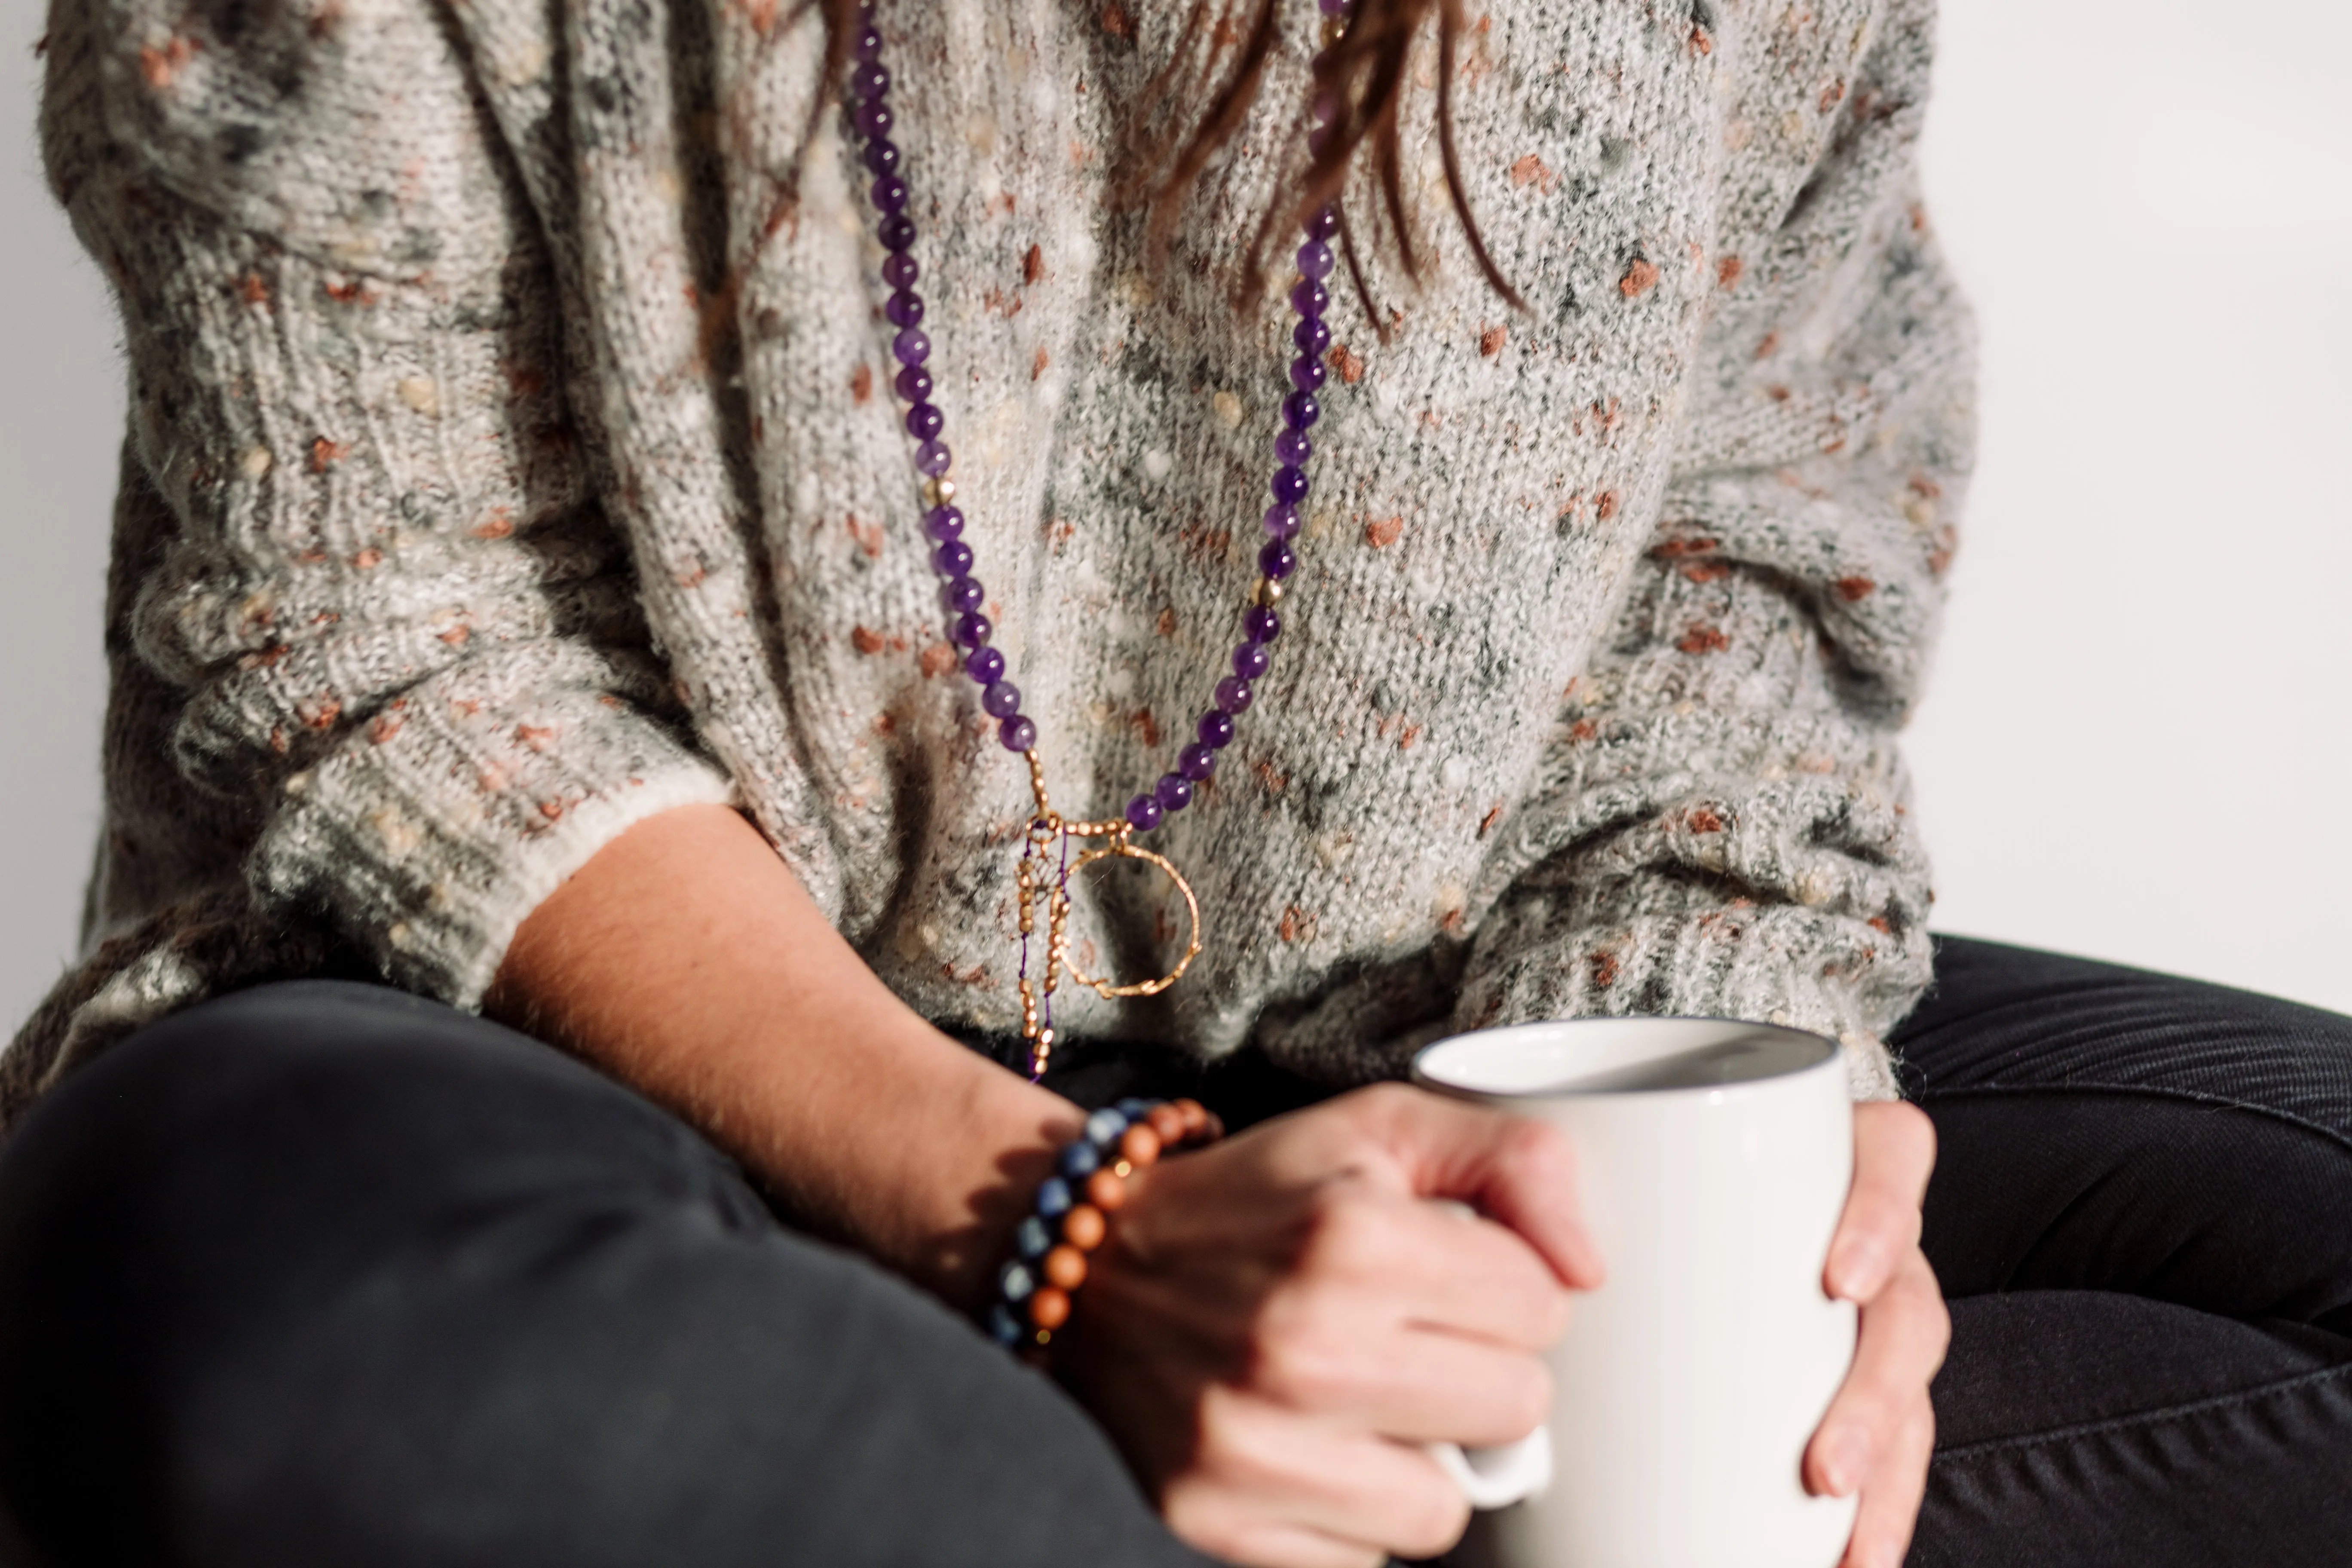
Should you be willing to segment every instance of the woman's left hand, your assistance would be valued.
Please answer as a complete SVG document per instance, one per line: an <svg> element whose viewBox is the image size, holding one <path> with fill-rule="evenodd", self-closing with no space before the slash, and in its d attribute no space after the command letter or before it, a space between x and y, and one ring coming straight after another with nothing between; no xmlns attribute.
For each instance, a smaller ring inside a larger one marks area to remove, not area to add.
<svg viewBox="0 0 2352 1568"><path fill-rule="evenodd" d="M1887 1102L1855 1105L1855 1173L1849 1199L1831 1248L1823 1282L1830 1294L1860 1306L1860 1339L1850 1373L1808 1448L1803 1471L1809 1491L1843 1496L1860 1490L1860 1512L1841 1568L1898 1568L1910 1539L1923 1494L1935 1431L1928 1388L1949 1341L1949 1321L1937 1279L1919 1246L1922 1200L1935 1157L1935 1131L1927 1117L1913 1105Z"/></svg>

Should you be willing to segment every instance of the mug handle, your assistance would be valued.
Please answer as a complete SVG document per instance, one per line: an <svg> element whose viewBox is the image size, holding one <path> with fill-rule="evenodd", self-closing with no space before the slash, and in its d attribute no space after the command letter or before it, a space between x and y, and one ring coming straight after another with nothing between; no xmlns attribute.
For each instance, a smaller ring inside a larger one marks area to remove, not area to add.
<svg viewBox="0 0 2352 1568"><path fill-rule="evenodd" d="M1554 1452L1548 1427L1540 1425L1521 1439L1505 1446L1467 1450L1451 1441L1424 1444L1424 1449L1457 1486L1474 1509L1484 1510L1501 1508L1538 1495L1549 1487L1554 1472Z"/></svg>

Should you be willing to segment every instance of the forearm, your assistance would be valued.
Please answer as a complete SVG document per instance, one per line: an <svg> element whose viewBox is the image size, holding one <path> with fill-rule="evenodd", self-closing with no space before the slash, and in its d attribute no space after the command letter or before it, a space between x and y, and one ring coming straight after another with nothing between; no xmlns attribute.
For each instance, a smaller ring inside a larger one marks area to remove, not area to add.
<svg viewBox="0 0 2352 1568"><path fill-rule="evenodd" d="M726 808L692 805L651 818L611 842L527 919L504 959L486 1010L567 1048L675 1110L745 1164L813 1227L847 1241L959 1306L977 1301L1027 1197L1047 1173L1054 1148L1076 1134L1081 1114L1065 1100L1025 1083L941 1034L899 1002L831 926L754 827Z"/></svg>

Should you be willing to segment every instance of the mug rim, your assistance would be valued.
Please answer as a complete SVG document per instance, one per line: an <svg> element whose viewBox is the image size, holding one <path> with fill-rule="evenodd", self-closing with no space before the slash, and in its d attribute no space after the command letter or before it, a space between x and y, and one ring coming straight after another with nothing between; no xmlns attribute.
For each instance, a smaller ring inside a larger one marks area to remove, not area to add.
<svg viewBox="0 0 2352 1568"><path fill-rule="evenodd" d="M1550 1099L1641 1100L1696 1094L1728 1099L1768 1091L1815 1072L1838 1067L1845 1055L1842 1043L1825 1034L1800 1027L1725 1016L1674 1014L1664 1015L1601 1016L1538 1020L1464 1031L1428 1043L1414 1051L1410 1063L1410 1082L1426 1090L1453 1096L1496 1101L1534 1101ZM1803 1041L1823 1048L1819 1058L1780 1071L1728 1083L1701 1083L1653 1088L1580 1090L1570 1087L1514 1090L1475 1088L1437 1078L1425 1068L1427 1059L1441 1049L1479 1037L1601 1026L1631 1026L1676 1023L1715 1024Z"/></svg>

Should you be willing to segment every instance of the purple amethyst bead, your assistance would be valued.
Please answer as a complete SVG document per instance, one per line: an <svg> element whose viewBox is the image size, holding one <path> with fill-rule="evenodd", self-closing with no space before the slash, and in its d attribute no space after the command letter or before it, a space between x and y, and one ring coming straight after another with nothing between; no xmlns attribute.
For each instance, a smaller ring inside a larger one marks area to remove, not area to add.
<svg viewBox="0 0 2352 1568"><path fill-rule="evenodd" d="M1323 16L1334 17L1346 17L1353 0L1318 0L1318 9Z"/></svg>
<svg viewBox="0 0 2352 1568"><path fill-rule="evenodd" d="M1183 776L1197 783L1205 781L1213 773L1216 764L1216 752L1207 745L1196 743L1184 747L1179 753L1178 770Z"/></svg>
<svg viewBox="0 0 2352 1568"><path fill-rule="evenodd" d="M900 161L900 153L894 142L886 138L870 141L862 153L862 161L868 171L877 175L891 174L897 171Z"/></svg>
<svg viewBox="0 0 2352 1568"><path fill-rule="evenodd" d="M881 270L884 280L894 288L910 288L919 276L919 266L911 256L901 252L887 256L883 261Z"/></svg>
<svg viewBox="0 0 2352 1568"><path fill-rule="evenodd" d="M1269 482L1271 492L1277 501L1294 506L1307 494L1309 485L1304 471L1296 466L1285 465L1276 469Z"/></svg>
<svg viewBox="0 0 2352 1568"><path fill-rule="evenodd" d="M1222 749L1231 743L1234 736L1234 724L1231 714L1218 708L1212 708L1205 711L1199 720L1196 731L1200 742L1214 751Z"/></svg>
<svg viewBox="0 0 2352 1568"><path fill-rule="evenodd" d="M1331 339L1330 330L1319 317L1302 317L1295 325L1292 335L1294 343L1302 354L1312 356L1321 354L1329 345Z"/></svg>
<svg viewBox="0 0 2352 1568"><path fill-rule="evenodd" d="M1328 374L1325 364L1314 356L1301 356L1292 362L1289 370L1289 379L1297 391L1311 393L1320 389L1325 384Z"/></svg>
<svg viewBox="0 0 2352 1568"><path fill-rule="evenodd" d="M851 89L859 100L869 100L880 98L887 93L891 79L887 69L872 61L863 61L852 67L848 78Z"/></svg>
<svg viewBox="0 0 2352 1568"><path fill-rule="evenodd" d="M1226 676L1219 680L1214 689L1214 698L1217 707L1232 714L1239 714L1246 710L1254 699L1254 691L1248 680L1237 676Z"/></svg>
<svg viewBox="0 0 2352 1568"><path fill-rule="evenodd" d="M978 610L984 602L984 589L978 580L969 575L958 575L942 586L941 596L943 605L950 614L961 615Z"/></svg>
<svg viewBox="0 0 2352 1568"><path fill-rule="evenodd" d="M924 526L927 535L936 542L944 542L960 538L965 524L964 515L956 507L945 505L932 509L926 514Z"/></svg>
<svg viewBox="0 0 2352 1568"><path fill-rule="evenodd" d="M933 381L928 371L918 365L907 365L897 374L894 384L900 396L910 404L927 401L933 387Z"/></svg>
<svg viewBox="0 0 2352 1568"><path fill-rule="evenodd" d="M1310 239L1300 246L1296 254L1297 264L1300 273L1307 279L1319 281L1329 275L1333 268L1334 260L1330 248L1319 240Z"/></svg>
<svg viewBox="0 0 2352 1568"><path fill-rule="evenodd" d="M1288 465L1302 466L1311 458L1312 444L1303 433L1286 429L1277 435L1275 444L1275 450L1279 461Z"/></svg>
<svg viewBox="0 0 2352 1568"><path fill-rule="evenodd" d="M925 314L925 305L921 297L912 290L901 289L893 293L886 304L885 315L895 325L904 328L919 325Z"/></svg>
<svg viewBox="0 0 2352 1568"><path fill-rule="evenodd" d="M906 413L904 423L907 432L920 440L929 440L938 436L944 426L944 415L936 405L925 401L911 405Z"/></svg>
<svg viewBox="0 0 2352 1568"><path fill-rule="evenodd" d="M946 443L935 438L924 442L917 450L916 466L919 471L932 477L944 475L952 465L952 451Z"/></svg>
<svg viewBox="0 0 2352 1568"><path fill-rule="evenodd" d="M855 58L860 61L869 62L877 59L884 43L877 29L868 25L861 26L853 44Z"/></svg>
<svg viewBox="0 0 2352 1568"><path fill-rule="evenodd" d="M886 214L898 212L906 206L908 199L908 190L903 180L893 174L877 177L869 187L869 195L872 202L877 210Z"/></svg>
<svg viewBox="0 0 2352 1568"><path fill-rule="evenodd" d="M860 133L870 139L885 137L893 126L894 117L887 104L879 100L867 100L859 104L854 113L854 123Z"/></svg>
<svg viewBox="0 0 2352 1568"><path fill-rule="evenodd" d="M1328 302L1328 293L1322 285L1311 279L1307 279L1295 285L1289 296L1290 303L1296 312L1304 317L1319 317L1325 312Z"/></svg>
<svg viewBox="0 0 2352 1568"><path fill-rule="evenodd" d="M1021 703L1021 695L1016 686L1008 680L1000 679L990 684L982 694L982 707L991 717L1007 719L1018 715Z"/></svg>
<svg viewBox="0 0 2352 1568"><path fill-rule="evenodd" d="M1282 627L1281 617L1273 608L1254 605L1244 611L1243 622L1245 636L1251 642L1270 643L1279 637Z"/></svg>
<svg viewBox="0 0 2352 1568"><path fill-rule="evenodd" d="M911 219L903 212L887 215L877 225L877 238L887 251L897 253L909 250L916 237L916 228Z"/></svg>
<svg viewBox="0 0 2352 1568"><path fill-rule="evenodd" d="M1166 773L1157 781L1154 791L1155 797L1166 812L1181 811L1191 804L1193 795L1192 783L1178 773Z"/></svg>
<svg viewBox="0 0 2352 1568"><path fill-rule="evenodd" d="M1320 409L1318 401L1310 392L1294 392L1284 400L1283 414L1286 424L1292 429L1304 430L1313 426L1319 419Z"/></svg>
<svg viewBox="0 0 2352 1568"><path fill-rule="evenodd" d="M970 649L975 649L986 644L992 631L992 625L986 616L974 611L959 617L951 628L951 640L958 646Z"/></svg>
<svg viewBox="0 0 2352 1568"><path fill-rule="evenodd" d="M1291 546L1286 541L1275 540L1267 542L1259 552L1258 563L1262 574L1276 581L1288 577L1296 569L1297 558Z"/></svg>
<svg viewBox="0 0 2352 1568"><path fill-rule="evenodd" d="M1255 642L1246 642L1236 646L1233 652L1231 661L1234 674L1243 679L1253 681L1263 677L1270 663L1270 653L1265 645Z"/></svg>
<svg viewBox="0 0 2352 1568"><path fill-rule="evenodd" d="M1157 826L1162 818L1163 811L1158 800L1150 794L1139 794L1127 804L1124 816L1132 827L1140 832L1147 832Z"/></svg>
<svg viewBox="0 0 2352 1568"><path fill-rule="evenodd" d="M1301 523L1295 507L1279 503L1268 508L1264 515L1263 523L1265 532L1275 539L1287 539L1296 537L1300 531Z"/></svg>
<svg viewBox="0 0 2352 1568"><path fill-rule="evenodd" d="M1016 713L1003 720L999 728L1001 742L1007 750L1016 752L1025 752L1034 747L1036 735L1035 726L1030 719Z"/></svg>
<svg viewBox="0 0 2352 1568"><path fill-rule="evenodd" d="M897 333L893 341L893 353L902 364L912 365L921 363L928 358L930 347L929 340L919 328L908 327Z"/></svg>
<svg viewBox="0 0 2352 1568"><path fill-rule="evenodd" d="M1340 225L1339 209L1334 205L1328 205L1310 217L1305 231L1308 238L1317 241L1328 241L1339 234Z"/></svg>
<svg viewBox="0 0 2352 1568"><path fill-rule="evenodd" d="M940 542L934 549L931 559L935 570L942 576L951 579L962 576L969 571L974 558L971 547L959 539Z"/></svg>
<svg viewBox="0 0 2352 1568"><path fill-rule="evenodd" d="M983 687L993 683L1003 676L1006 668L1006 662L1002 651L984 646L972 650L964 660L964 668L969 678Z"/></svg>

